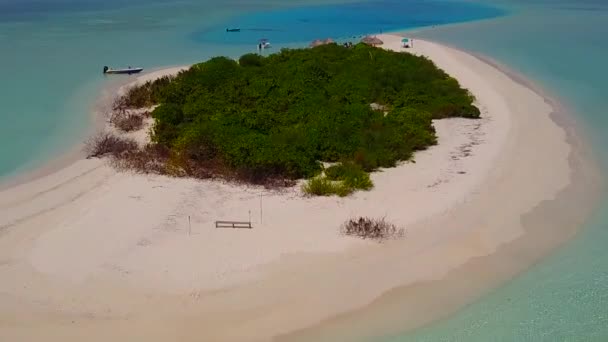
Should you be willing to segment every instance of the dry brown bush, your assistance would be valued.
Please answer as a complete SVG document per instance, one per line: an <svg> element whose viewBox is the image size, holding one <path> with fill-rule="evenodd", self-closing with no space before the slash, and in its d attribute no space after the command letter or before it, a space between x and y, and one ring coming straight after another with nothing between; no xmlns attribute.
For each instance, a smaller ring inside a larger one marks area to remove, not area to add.
<svg viewBox="0 0 608 342"><path fill-rule="evenodd" d="M280 178L276 177L278 178L270 178L265 181L263 185L266 189L278 190L279 189L296 186L297 182L297 181L292 179Z"/></svg>
<svg viewBox="0 0 608 342"><path fill-rule="evenodd" d="M135 151L138 147L137 143L131 139L120 137L108 132L102 132L95 135L85 142L85 147L84 149L88 158L99 157L106 155L119 156L130 151Z"/></svg>
<svg viewBox="0 0 608 342"><path fill-rule="evenodd" d="M377 219L366 217L358 217L360 218L347 220L340 228L340 232L345 235L359 237L365 239L371 239L380 241L391 238L399 238L404 236L405 232L403 228L400 228L393 224L388 222L383 218Z"/></svg>
<svg viewBox="0 0 608 342"><path fill-rule="evenodd" d="M126 98L123 96L119 96L121 97L116 97L113 101L112 106L112 110L115 112L121 112L125 111L128 107L126 102Z"/></svg>
<svg viewBox="0 0 608 342"><path fill-rule="evenodd" d="M124 132L129 132L138 130L143 127L143 118L141 115L133 114L124 114L126 115L117 116L113 123L116 128Z"/></svg>
<svg viewBox="0 0 608 342"><path fill-rule="evenodd" d="M135 146L120 152L105 152L98 155L108 154L112 154L111 164L119 170L126 171L131 171L148 174L157 174L178 177L189 177L199 179L214 179L246 184L252 184L251 179L247 178L246 175L228 171L225 165L218 159L201 160L185 159L171 153L169 148L160 144L150 143L140 150ZM277 190L295 185L295 180L276 178L268 178L257 184L269 189ZM106 132L102 137L94 137L92 146L104 147L106 143L111 145L117 137ZM92 153L87 151L90 156L99 156ZM130 140L128 139L117 138L120 140ZM92 152L99 152L97 149Z"/></svg>
<svg viewBox="0 0 608 342"><path fill-rule="evenodd" d="M120 107L122 108L114 108L111 114L109 121L113 125L119 130L123 132L129 132L141 129L144 123L144 116L149 115L149 112L139 113L130 113L127 109Z"/></svg>

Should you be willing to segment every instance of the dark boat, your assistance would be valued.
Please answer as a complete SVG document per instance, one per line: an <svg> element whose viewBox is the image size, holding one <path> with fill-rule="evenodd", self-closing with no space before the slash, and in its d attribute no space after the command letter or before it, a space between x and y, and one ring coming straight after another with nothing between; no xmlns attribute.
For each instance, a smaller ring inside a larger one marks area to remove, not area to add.
<svg viewBox="0 0 608 342"><path fill-rule="evenodd" d="M143 71L143 68L134 68L130 67L122 69L110 69L108 66L104 66L103 71L104 74L135 74L140 72Z"/></svg>
<svg viewBox="0 0 608 342"><path fill-rule="evenodd" d="M241 29L239 28L228 28L227 27L226 32L240 32Z"/></svg>

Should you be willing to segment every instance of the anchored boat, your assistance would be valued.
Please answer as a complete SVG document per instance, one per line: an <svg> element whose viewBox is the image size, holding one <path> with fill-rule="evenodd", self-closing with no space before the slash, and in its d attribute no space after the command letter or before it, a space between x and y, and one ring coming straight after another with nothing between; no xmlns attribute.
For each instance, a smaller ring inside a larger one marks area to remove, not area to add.
<svg viewBox="0 0 608 342"><path fill-rule="evenodd" d="M104 66L103 71L104 74L135 74L140 72L143 71L143 68L133 68L129 66L128 68L120 69L112 69L107 66Z"/></svg>
<svg viewBox="0 0 608 342"><path fill-rule="evenodd" d="M258 40L259 44L258 43L259 48L264 49L269 48L272 46L267 38L263 38Z"/></svg>
<svg viewBox="0 0 608 342"><path fill-rule="evenodd" d="M226 32L240 32L241 29L239 28L228 28L227 27Z"/></svg>

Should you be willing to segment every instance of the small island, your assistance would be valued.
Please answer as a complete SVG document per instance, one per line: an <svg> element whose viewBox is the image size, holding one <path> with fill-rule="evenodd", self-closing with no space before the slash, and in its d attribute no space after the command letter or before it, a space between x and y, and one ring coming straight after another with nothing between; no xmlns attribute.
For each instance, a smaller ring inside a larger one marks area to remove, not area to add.
<svg viewBox="0 0 608 342"><path fill-rule="evenodd" d="M218 57L196 64L174 76L167 76L131 88L115 102L114 109L121 113L133 113L134 109L149 108L154 122L151 131L151 142L142 148L120 136L107 135L95 142L100 146L91 155L111 154L121 167L146 172L201 178L219 178L273 187L293 185L295 180L306 178L303 190L308 194L345 196L358 189L365 190L373 187L368 173L381 168L394 167L398 162L409 160L415 152L437 143L432 120L453 117L478 118L481 112L473 105L474 97L453 78L438 68L429 59L404 52L396 52L360 44L350 47L327 44L308 49L284 49L267 57L254 54L245 54L237 61L224 57ZM136 114L127 114L122 122L140 122Z"/></svg>
<svg viewBox="0 0 608 342"><path fill-rule="evenodd" d="M526 86L525 79L495 66L480 56L418 38L413 48L405 48L400 35L375 35L391 53L364 46L343 47L329 45L307 50L288 50L265 58L249 55L238 61L220 58L194 66L175 66L124 78L125 84L110 82L100 94L94 115L104 119L87 155L56 172L0 192L2 310L7 333L10 340L69 340L70 336L90 336L118 340L173 340L186 336L205 341L266 340L313 340L322 334L347 328L344 340L365 330L368 313L387 312L386 329L404 329L403 322L414 328L442 318L530 266L571 237L602 194L601 179L573 125L558 126L561 108ZM307 188L338 193L332 196L308 196ZM351 187L351 195L340 197Z"/></svg>

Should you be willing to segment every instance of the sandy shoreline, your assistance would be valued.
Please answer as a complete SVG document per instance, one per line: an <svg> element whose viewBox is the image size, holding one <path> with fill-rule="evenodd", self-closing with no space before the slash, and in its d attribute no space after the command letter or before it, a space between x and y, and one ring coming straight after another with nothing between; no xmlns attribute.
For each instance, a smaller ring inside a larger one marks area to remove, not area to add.
<svg viewBox="0 0 608 342"><path fill-rule="evenodd" d="M454 119L435 121L440 145L416 154L416 161L372 175L376 189L346 198L302 198L297 187L284 193L270 193L257 188L165 177L119 174L98 160L82 160L59 172L0 192L0 275L7 280L0 285L0 332L11 340L74 340L87 335L87 340L202 340L241 341L262 340L311 326L333 317L320 326L283 337L287 340L338 336L344 327L373 312L385 316L393 303L412 305L410 311L399 308L403 315L411 315L411 328L441 317L519 272L574 234L594 200L587 182L597 179L574 133L557 125L551 118L552 107L545 99L489 64L463 52L416 39L414 52L424 54L474 93L483 114L480 120ZM406 239L381 245L339 236L336 229L344 220L355 215L382 216L408 228ZM357 337L404 328L402 322L383 321L372 327L367 319L352 331ZM250 218L255 227L252 231L215 230L213 220L228 219L240 220ZM446 300L447 287L461 276L460 300ZM400 37L384 35L385 47L398 49ZM144 75L142 81L179 70L175 69ZM415 314L422 307L432 308L427 315ZM534 232L552 233L552 240ZM555 220L538 220L540 213Z"/></svg>

